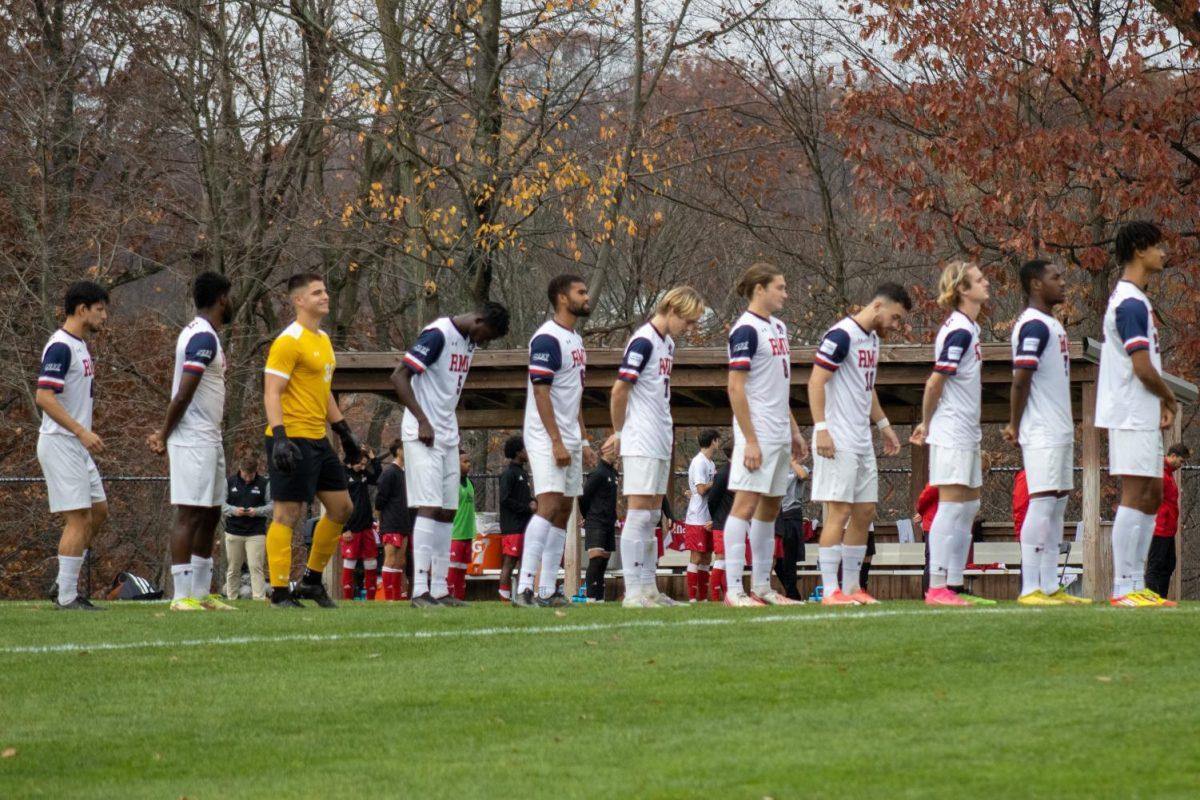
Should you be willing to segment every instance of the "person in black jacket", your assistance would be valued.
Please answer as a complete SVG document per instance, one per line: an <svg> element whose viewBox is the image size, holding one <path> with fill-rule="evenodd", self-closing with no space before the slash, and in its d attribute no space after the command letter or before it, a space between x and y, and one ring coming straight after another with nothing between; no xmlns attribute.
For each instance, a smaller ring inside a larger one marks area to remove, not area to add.
<svg viewBox="0 0 1200 800"><path fill-rule="evenodd" d="M375 507L379 514L380 537L384 547L384 560L382 575L385 598L389 601L400 601L408 598L403 582L406 558L406 550L411 536L413 524L413 510L408 507L402 442L396 439L388 449L394 461L383 469L378 480Z"/></svg>
<svg viewBox="0 0 1200 800"><path fill-rule="evenodd" d="M724 526L732 508L734 494L728 487L731 471L732 444L723 444L722 450L726 458L725 462L718 468L706 497L713 527L713 545L714 557L710 582L711 592L711 600L716 601L723 600L726 592L724 549Z"/></svg>
<svg viewBox="0 0 1200 800"><path fill-rule="evenodd" d="M342 575L342 596L346 601L355 597L355 573L360 557L363 561L363 585L366 589L369 597L373 596L376 586L378 546L375 537L373 510L370 489L376 484L381 471L380 462L369 448L357 463L345 465L349 493L354 508L341 535Z"/></svg>
<svg viewBox="0 0 1200 800"><path fill-rule="evenodd" d="M265 536L268 522L271 518L273 505L271 501L267 476L260 473L257 456L247 455L241 461L239 470L228 477L226 499L222 512L225 518L225 539L227 566L225 592L228 599L237 599L241 585L241 571L244 563L249 567L252 596L255 600L266 600L266 561Z"/></svg>
<svg viewBox="0 0 1200 800"><path fill-rule="evenodd" d="M618 474L613 462L615 453L602 454L596 468L588 475L579 500L579 512L584 521L585 543L589 558L585 581L588 602L603 602L605 591L605 575L609 559L616 546L615 528L617 519Z"/></svg>
<svg viewBox="0 0 1200 800"><path fill-rule="evenodd" d="M522 558L525 529L537 508L537 504L532 493L529 477L524 466L528 461L522 435L513 435L504 442L504 454L509 462L499 479L499 520L502 543L503 558L499 579L499 593L502 600L511 600L511 574Z"/></svg>

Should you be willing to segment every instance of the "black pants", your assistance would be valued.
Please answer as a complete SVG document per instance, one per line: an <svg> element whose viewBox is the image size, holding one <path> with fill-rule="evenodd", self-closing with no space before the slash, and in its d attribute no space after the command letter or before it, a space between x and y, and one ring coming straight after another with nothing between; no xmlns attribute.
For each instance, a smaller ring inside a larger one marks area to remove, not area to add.
<svg viewBox="0 0 1200 800"><path fill-rule="evenodd" d="M1147 587L1164 597L1168 595L1172 576L1176 566L1175 537L1164 537L1154 536L1151 541L1145 575L1145 582Z"/></svg>
<svg viewBox="0 0 1200 800"><path fill-rule="evenodd" d="M788 598L798 600L803 599L797 587L797 563L805 557L804 544L803 519L800 514L781 515L777 520L775 530L782 542L783 556L775 560L775 572L784 589L784 593Z"/></svg>

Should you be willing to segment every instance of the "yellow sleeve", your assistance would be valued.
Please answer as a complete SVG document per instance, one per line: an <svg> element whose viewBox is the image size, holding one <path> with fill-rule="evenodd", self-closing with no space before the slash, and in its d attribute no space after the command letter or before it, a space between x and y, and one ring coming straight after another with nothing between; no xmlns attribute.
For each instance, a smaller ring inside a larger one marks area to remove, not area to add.
<svg viewBox="0 0 1200 800"><path fill-rule="evenodd" d="M274 341L269 350L264 372L286 379L291 378L299 357L299 349L297 340L293 336L280 335Z"/></svg>

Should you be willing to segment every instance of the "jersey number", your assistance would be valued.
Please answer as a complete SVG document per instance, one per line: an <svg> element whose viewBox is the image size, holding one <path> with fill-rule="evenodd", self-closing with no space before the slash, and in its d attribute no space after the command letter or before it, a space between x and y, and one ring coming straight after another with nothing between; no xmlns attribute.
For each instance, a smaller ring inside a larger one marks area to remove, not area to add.
<svg viewBox="0 0 1200 800"><path fill-rule="evenodd" d="M867 392L873 391L875 385L876 375L876 370L865 370L865 387Z"/></svg>
<svg viewBox="0 0 1200 800"><path fill-rule="evenodd" d="M790 380L790 366L787 359L783 359L781 362L784 375L786 379Z"/></svg>

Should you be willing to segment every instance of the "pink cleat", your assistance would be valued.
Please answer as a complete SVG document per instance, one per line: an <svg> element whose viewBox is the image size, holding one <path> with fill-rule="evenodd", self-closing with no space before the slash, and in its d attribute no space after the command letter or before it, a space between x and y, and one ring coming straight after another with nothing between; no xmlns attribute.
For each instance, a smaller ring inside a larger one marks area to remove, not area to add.
<svg viewBox="0 0 1200 800"><path fill-rule="evenodd" d="M831 593L824 596L821 601L821 606L844 606L848 605L852 606L857 604L851 597L845 594L839 589Z"/></svg>
<svg viewBox="0 0 1200 800"><path fill-rule="evenodd" d="M879 604L878 600L861 588L849 595L850 599L860 605L872 605Z"/></svg>
<svg viewBox="0 0 1200 800"><path fill-rule="evenodd" d="M925 605L942 606L947 606L970 607L972 604L961 598L954 592L947 588L943 587L939 588L932 588L927 591L925 597Z"/></svg>

